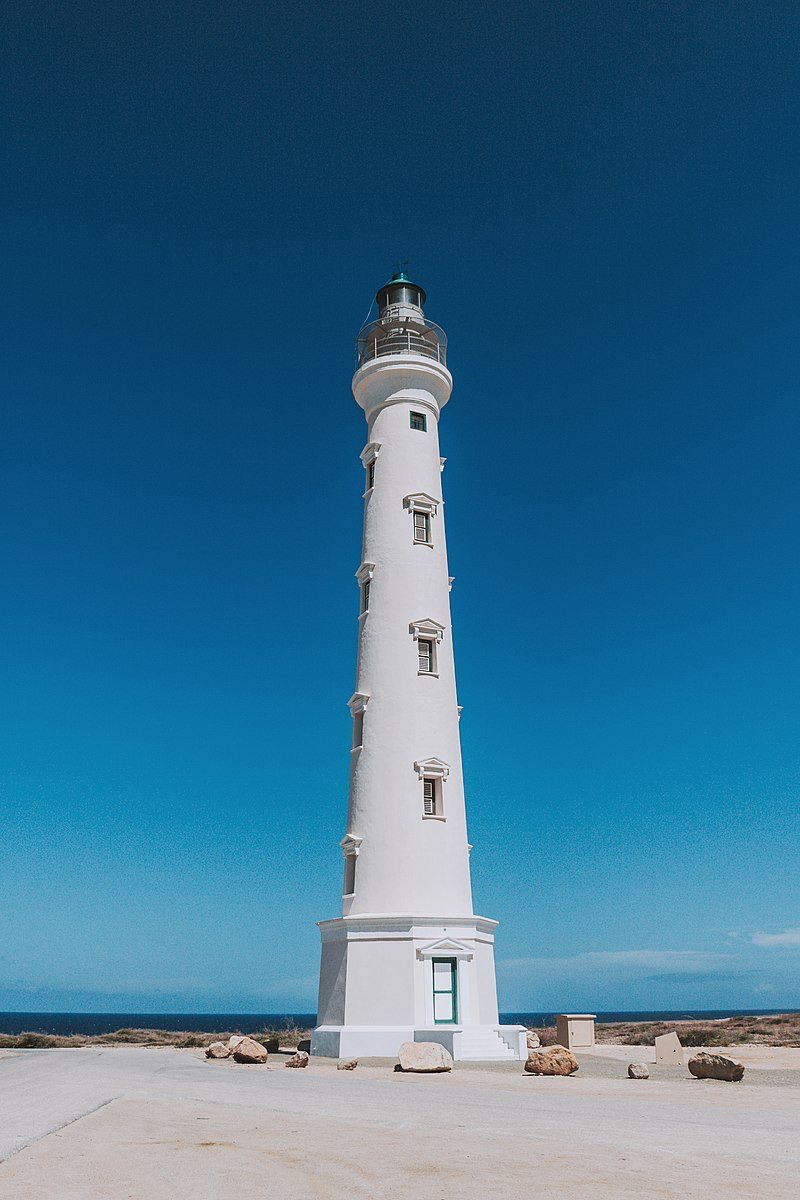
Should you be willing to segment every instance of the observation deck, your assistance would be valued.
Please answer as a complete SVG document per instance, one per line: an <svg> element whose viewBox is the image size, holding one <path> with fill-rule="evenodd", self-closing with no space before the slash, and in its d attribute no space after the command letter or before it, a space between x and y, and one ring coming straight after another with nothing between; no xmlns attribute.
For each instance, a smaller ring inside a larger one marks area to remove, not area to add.
<svg viewBox="0 0 800 1200"><path fill-rule="evenodd" d="M432 359L446 366L447 337L441 327L421 316L394 315L387 312L378 319L364 326L358 334L356 345L357 368L374 359L386 356L420 356Z"/></svg>

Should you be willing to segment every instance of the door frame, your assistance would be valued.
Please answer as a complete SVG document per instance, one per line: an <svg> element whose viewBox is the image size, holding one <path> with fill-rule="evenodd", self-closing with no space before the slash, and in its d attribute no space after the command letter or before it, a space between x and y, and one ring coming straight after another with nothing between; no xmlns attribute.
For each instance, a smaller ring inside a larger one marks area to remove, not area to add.
<svg viewBox="0 0 800 1200"><path fill-rule="evenodd" d="M433 1006L433 1014L434 1024L458 1024L458 959L453 957L444 956L431 958ZM446 964L450 965L451 975L451 987L448 993L442 990L436 990L436 975L435 968L436 964ZM451 1008L451 1017L447 1019L440 1019L436 1017L436 1005L435 998L437 994L450 994L452 999Z"/></svg>

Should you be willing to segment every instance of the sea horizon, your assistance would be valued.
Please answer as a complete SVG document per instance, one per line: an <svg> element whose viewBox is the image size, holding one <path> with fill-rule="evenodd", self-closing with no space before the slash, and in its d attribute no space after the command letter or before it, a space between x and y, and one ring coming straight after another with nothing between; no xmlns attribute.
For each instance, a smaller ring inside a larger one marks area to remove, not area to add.
<svg viewBox="0 0 800 1200"><path fill-rule="evenodd" d="M32 1032L63 1036L73 1035L98 1036L124 1028L213 1033L242 1028L252 1031L261 1028L311 1028L316 1022L316 1013L277 1012L267 1013L172 1013L24 1011L0 1012L0 1033L9 1035ZM668 1010L598 1010L595 1015L598 1023L662 1021L712 1020L746 1016L766 1017L783 1013L799 1013L798 1009L783 1008L755 1009L713 1009L688 1008ZM500 1012L500 1023L538 1026L554 1023L557 1012L552 1011Z"/></svg>

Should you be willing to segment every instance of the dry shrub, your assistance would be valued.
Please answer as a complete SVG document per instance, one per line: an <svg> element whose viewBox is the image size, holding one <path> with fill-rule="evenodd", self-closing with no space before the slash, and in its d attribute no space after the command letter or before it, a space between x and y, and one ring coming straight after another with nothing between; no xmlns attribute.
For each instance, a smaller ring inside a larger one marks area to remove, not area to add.
<svg viewBox="0 0 800 1200"><path fill-rule="evenodd" d="M744 1043L791 1047L800 1047L800 1014L781 1014L768 1017L734 1017L718 1021L683 1021L675 1022L609 1023L596 1025L596 1040L602 1043L628 1045L653 1045L656 1037L676 1030L682 1044L687 1047L706 1046L731 1046Z"/></svg>
<svg viewBox="0 0 800 1200"><path fill-rule="evenodd" d="M542 1046L549 1046L558 1044L556 1025L539 1027L531 1027L530 1031L538 1035Z"/></svg>

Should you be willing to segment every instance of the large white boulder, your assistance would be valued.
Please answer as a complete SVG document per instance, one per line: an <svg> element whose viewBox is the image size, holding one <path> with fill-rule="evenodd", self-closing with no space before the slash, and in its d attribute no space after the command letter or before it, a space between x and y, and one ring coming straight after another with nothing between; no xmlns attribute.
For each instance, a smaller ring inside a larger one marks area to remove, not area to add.
<svg viewBox="0 0 800 1200"><path fill-rule="evenodd" d="M438 1043L432 1042L405 1042L399 1048L399 1063L402 1071L423 1073L432 1072L446 1072L451 1070L453 1065L452 1057L447 1049Z"/></svg>

